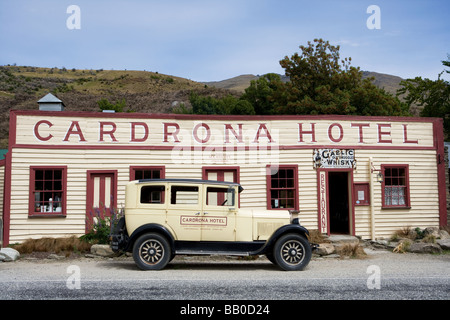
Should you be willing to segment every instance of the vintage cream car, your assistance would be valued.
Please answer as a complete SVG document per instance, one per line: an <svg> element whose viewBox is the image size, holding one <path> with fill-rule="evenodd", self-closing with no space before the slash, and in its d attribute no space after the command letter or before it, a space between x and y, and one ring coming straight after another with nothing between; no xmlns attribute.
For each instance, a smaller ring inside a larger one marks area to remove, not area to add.
<svg viewBox="0 0 450 320"><path fill-rule="evenodd" d="M296 212L239 209L239 193L243 190L239 183L182 179L154 179L130 181L126 187L125 215L119 220L112 233L112 249L116 252L132 252L134 260L138 267L145 270L158 270L163 268L177 255L206 255L215 254L248 256L265 254L269 260L285 270L301 270L310 262L312 247L307 238L308 230L300 225Z"/></svg>

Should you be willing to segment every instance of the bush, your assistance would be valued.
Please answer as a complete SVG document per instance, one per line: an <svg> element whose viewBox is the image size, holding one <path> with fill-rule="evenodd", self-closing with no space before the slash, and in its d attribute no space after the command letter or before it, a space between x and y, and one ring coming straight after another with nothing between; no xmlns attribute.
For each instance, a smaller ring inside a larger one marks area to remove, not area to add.
<svg viewBox="0 0 450 320"><path fill-rule="evenodd" d="M22 254L29 254L35 252L52 252L56 253L65 252L89 252L90 250L91 244L88 243L75 236L63 238L51 238L47 237L38 239L29 239L20 244L12 246Z"/></svg>
<svg viewBox="0 0 450 320"><path fill-rule="evenodd" d="M358 244L343 244L343 245L337 248L337 253L342 257L358 258L362 258L366 256L367 255L364 250L362 246Z"/></svg>
<svg viewBox="0 0 450 320"><path fill-rule="evenodd" d="M123 210L119 210L116 208L111 208L111 216L106 215L105 209L102 213L98 208L95 208L94 212L89 212L90 216L90 219L86 219L86 225L88 225L89 231L84 235L79 238L86 242L93 244L110 244L110 236L113 229L117 223L119 219L123 216Z"/></svg>

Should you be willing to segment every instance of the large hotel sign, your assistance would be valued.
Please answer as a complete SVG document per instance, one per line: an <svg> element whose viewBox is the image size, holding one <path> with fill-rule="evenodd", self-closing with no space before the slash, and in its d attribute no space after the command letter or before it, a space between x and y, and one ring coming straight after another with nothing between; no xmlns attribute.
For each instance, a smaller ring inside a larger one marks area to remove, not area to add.
<svg viewBox="0 0 450 320"><path fill-rule="evenodd" d="M133 114L110 114L66 112L47 114L43 112L17 112L17 134L14 141L18 145L52 145L77 147L94 146L107 146L115 148L119 146L136 147L160 147L164 148L180 146L249 147L265 145L291 148L306 147L327 148L335 146L341 149L349 149L363 147L433 148L433 124L406 118L399 118L394 121L388 121L382 118L366 117L337 117L326 120L312 117L249 117L244 116L214 117L202 119L186 116Z"/></svg>

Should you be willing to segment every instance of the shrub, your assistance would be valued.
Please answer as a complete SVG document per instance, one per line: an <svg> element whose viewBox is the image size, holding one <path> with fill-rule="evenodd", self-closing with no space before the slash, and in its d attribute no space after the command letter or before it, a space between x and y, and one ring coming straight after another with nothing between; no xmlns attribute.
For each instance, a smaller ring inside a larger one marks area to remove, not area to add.
<svg viewBox="0 0 450 320"><path fill-rule="evenodd" d="M405 239L401 241L400 242L393 250L394 253L404 253L408 251L411 245L411 241L409 239Z"/></svg>
<svg viewBox="0 0 450 320"><path fill-rule="evenodd" d="M308 238L309 242L314 243L320 243L329 242L327 239L326 241L324 236L319 230L315 229L316 230L309 230L309 234Z"/></svg>
<svg viewBox="0 0 450 320"><path fill-rule="evenodd" d="M411 227L407 226L406 227L402 227L402 228L394 232L394 233L391 238L391 241L398 241L399 238L405 238L413 240L417 237L417 232L413 230L412 229Z"/></svg>
<svg viewBox="0 0 450 320"><path fill-rule="evenodd" d="M86 223L89 227L89 231L84 235L79 238L86 242L94 244L110 244L110 236L113 229L117 223L119 219L123 216L123 209L119 210L116 208L111 208L111 214L109 217L106 213L104 209L102 213L99 208L95 208L93 212L89 212L90 216L90 219L86 219Z"/></svg>
<svg viewBox="0 0 450 320"><path fill-rule="evenodd" d="M342 257L359 258L359 259L364 257L367 255L364 250L362 246L358 244L343 244L343 245L337 248L337 253Z"/></svg>
<svg viewBox="0 0 450 320"><path fill-rule="evenodd" d="M34 252L53 252L57 253L64 252L66 253L75 251L80 252L86 252L90 251L91 244L88 243L75 236L60 238L51 238L47 237L38 239L28 239L22 243L14 246L14 248L22 254L28 254Z"/></svg>

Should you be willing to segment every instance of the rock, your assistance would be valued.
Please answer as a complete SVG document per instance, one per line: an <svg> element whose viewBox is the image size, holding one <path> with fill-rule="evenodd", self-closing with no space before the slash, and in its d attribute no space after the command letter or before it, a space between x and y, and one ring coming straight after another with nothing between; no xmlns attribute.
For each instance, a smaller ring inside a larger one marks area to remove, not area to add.
<svg viewBox="0 0 450 320"><path fill-rule="evenodd" d="M449 233L445 230L439 230L439 238L442 239L449 239L450 237Z"/></svg>
<svg viewBox="0 0 450 320"><path fill-rule="evenodd" d="M97 244L91 246L91 254L104 257L113 257L115 254L112 250L109 245Z"/></svg>
<svg viewBox="0 0 450 320"><path fill-rule="evenodd" d="M333 244L327 243L320 243L315 252L316 253L321 256L328 255L335 253L335 248Z"/></svg>
<svg viewBox="0 0 450 320"><path fill-rule="evenodd" d="M3 248L1 249L0 250L0 261L9 262L19 259L20 255L20 253L16 250L12 248Z"/></svg>
<svg viewBox="0 0 450 320"><path fill-rule="evenodd" d="M413 242L409 248L409 251L415 253L441 253L442 249L441 249L440 245L439 245L435 243L431 243L415 242L414 244Z"/></svg>
<svg viewBox="0 0 450 320"><path fill-rule="evenodd" d="M65 258L65 256L63 256L55 254L49 254L47 257L47 259L60 260Z"/></svg>
<svg viewBox="0 0 450 320"><path fill-rule="evenodd" d="M381 240L371 240L368 242L370 246L374 247L372 248L385 249L394 248L399 244L395 242L390 242L387 240L383 240L383 239Z"/></svg>
<svg viewBox="0 0 450 320"><path fill-rule="evenodd" d="M426 237L426 235L435 236L433 237L438 238L440 236L439 232L439 228L437 227L428 227L424 229L423 232Z"/></svg>
<svg viewBox="0 0 450 320"><path fill-rule="evenodd" d="M438 240L436 241L439 246L440 246L442 250L450 250L450 239L446 238L448 239L444 239Z"/></svg>
<svg viewBox="0 0 450 320"><path fill-rule="evenodd" d="M322 257L324 258L341 258L341 256L337 254L332 254L328 255Z"/></svg>
<svg viewBox="0 0 450 320"><path fill-rule="evenodd" d="M359 240L357 237L346 235L330 235L327 239L333 243L337 243L354 244L359 244Z"/></svg>

